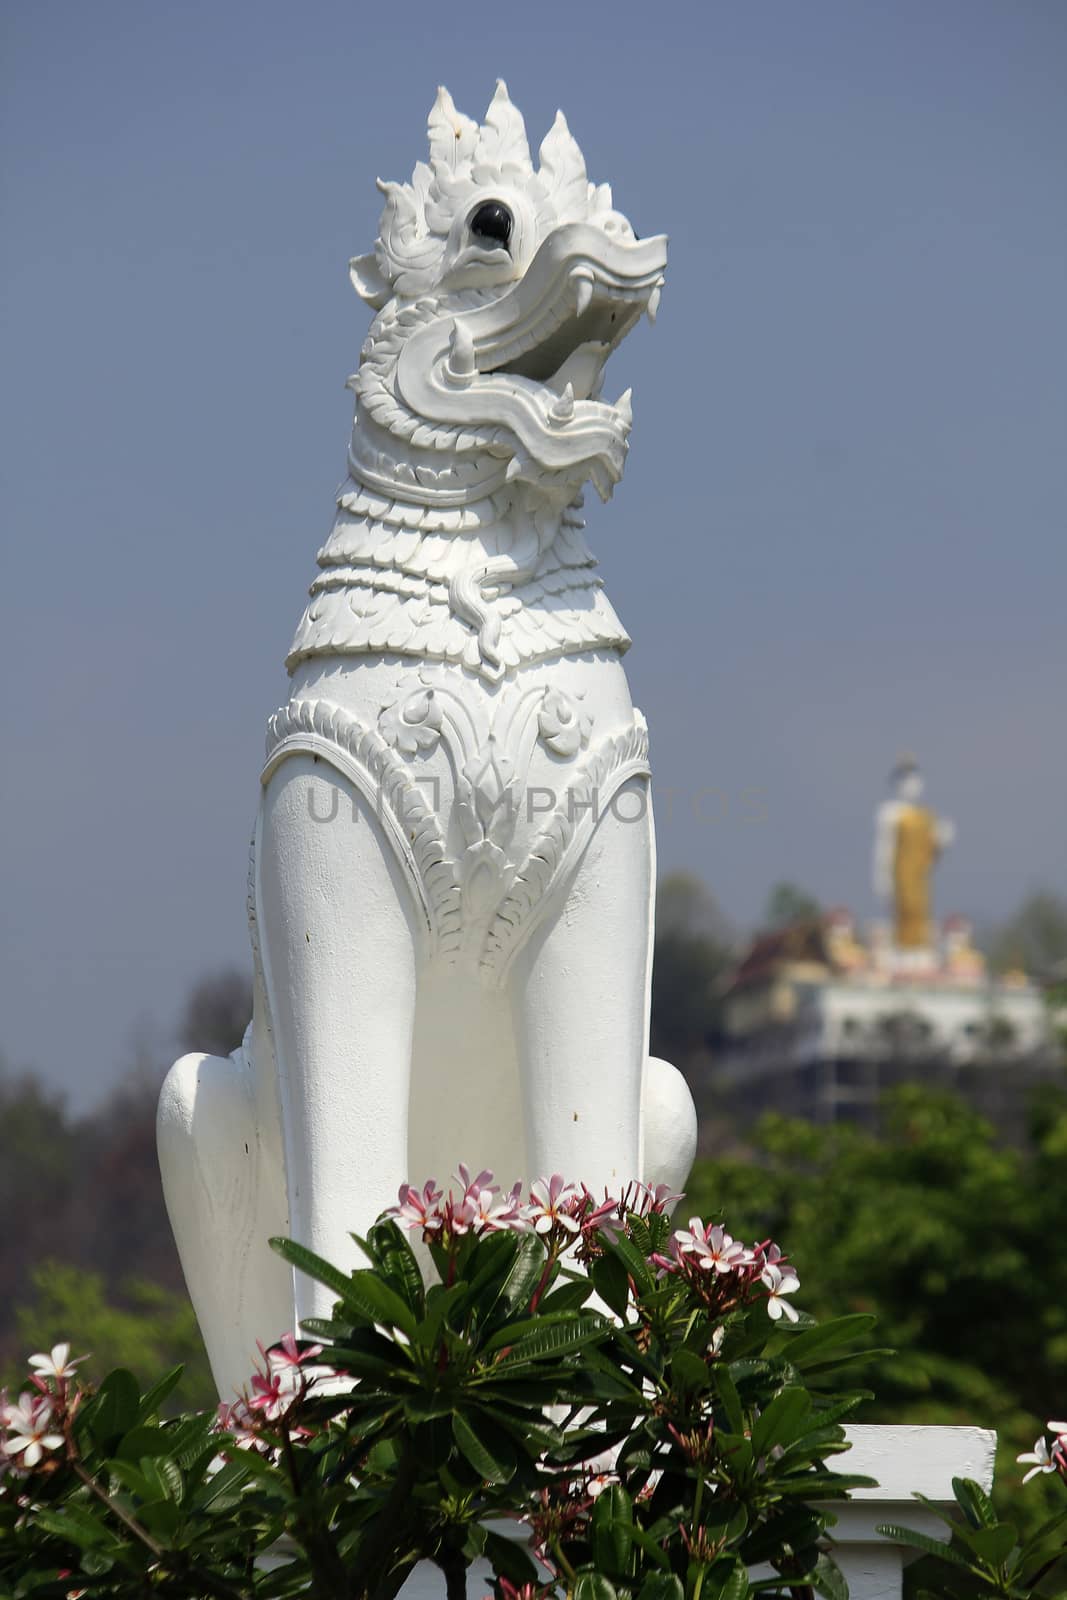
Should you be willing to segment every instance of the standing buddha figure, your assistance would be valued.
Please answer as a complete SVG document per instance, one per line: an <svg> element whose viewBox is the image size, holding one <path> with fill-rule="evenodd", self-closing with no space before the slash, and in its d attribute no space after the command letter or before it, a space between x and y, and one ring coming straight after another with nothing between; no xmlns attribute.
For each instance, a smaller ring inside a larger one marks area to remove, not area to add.
<svg viewBox="0 0 1067 1600"><path fill-rule="evenodd" d="M953 824L920 803L924 783L914 756L901 756L891 774L894 795L880 806L876 816L874 863L874 890L880 898L891 901L893 917L893 943L896 950L906 953L924 953L932 950L933 940L930 910L930 882L934 861L955 836Z"/></svg>

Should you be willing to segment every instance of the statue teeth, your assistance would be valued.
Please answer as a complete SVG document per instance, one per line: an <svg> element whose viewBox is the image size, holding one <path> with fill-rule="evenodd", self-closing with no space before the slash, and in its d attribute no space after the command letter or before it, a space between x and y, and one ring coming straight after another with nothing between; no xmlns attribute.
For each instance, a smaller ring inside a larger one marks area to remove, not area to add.
<svg viewBox="0 0 1067 1600"><path fill-rule="evenodd" d="M588 268L575 268L571 274L571 282L575 286L576 296L576 310L579 317L587 310L592 300L594 283L593 275Z"/></svg>
<svg viewBox="0 0 1067 1600"><path fill-rule="evenodd" d="M593 465L590 471L590 478L601 500L606 503L612 497L614 485L607 471L599 465Z"/></svg>
<svg viewBox="0 0 1067 1600"><path fill-rule="evenodd" d="M661 290L658 284L652 290L649 296L646 306L646 314L651 325L655 323L661 296Z"/></svg>
<svg viewBox="0 0 1067 1600"><path fill-rule="evenodd" d="M509 461L505 475L505 482L511 483L518 478L522 471L522 463L519 457L515 456Z"/></svg>
<svg viewBox="0 0 1067 1600"><path fill-rule="evenodd" d="M632 388L627 388L615 403L615 409L620 415L625 425L629 427L632 423Z"/></svg>
<svg viewBox="0 0 1067 1600"><path fill-rule="evenodd" d="M574 416L575 405L574 392L572 383L568 382L559 398L555 401L550 410L550 417L553 422L564 423L570 420Z"/></svg>

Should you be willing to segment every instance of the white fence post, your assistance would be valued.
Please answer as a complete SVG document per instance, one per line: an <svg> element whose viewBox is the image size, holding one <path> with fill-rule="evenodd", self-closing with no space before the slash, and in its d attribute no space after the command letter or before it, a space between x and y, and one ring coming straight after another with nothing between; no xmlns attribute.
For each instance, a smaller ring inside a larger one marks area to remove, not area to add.
<svg viewBox="0 0 1067 1600"><path fill-rule="evenodd" d="M935 1538L945 1538L944 1524L912 1497L917 1491L940 1505L953 1503L952 1478L972 1478L988 1491L992 1486L996 1433L972 1427L863 1425L846 1428L853 1449L837 1460L841 1470L877 1478L878 1488L855 1490L851 1501L837 1508L838 1523L833 1532L835 1558L849 1586L850 1600L901 1600L903 1567L916 1553L887 1541L875 1532L879 1524L899 1524Z"/></svg>

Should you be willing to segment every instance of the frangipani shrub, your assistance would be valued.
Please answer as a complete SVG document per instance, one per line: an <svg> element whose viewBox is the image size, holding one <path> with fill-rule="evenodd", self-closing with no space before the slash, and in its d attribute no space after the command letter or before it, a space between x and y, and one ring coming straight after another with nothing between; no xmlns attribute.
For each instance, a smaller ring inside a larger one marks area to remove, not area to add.
<svg viewBox="0 0 1067 1600"><path fill-rule="evenodd" d="M792 1305L799 1278L772 1241L745 1245L696 1218L675 1231L666 1210L678 1197L636 1185L603 1200L557 1177L502 1195L488 1174L461 1171L453 1191L403 1186L397 1204L359 1242L369 1265L346 1274L290 1240L272 1241L282 1256L335 1292L334 1313L263 1349L245 1393L211 1413L159 1420L174 1373L142 1395L129 1372L112 1372L98 1388L83 1382L66 1346L34 1358L30 1388L4 1403L0 1453L0 1597L220 1597L392 1598L420 1559L437 1563L449 1600L467 1595L471 1563L488 1562L496 1600L573 1596L578 1600L739 1600L749 1592L847 1594L825 1544L831 1503L860 1481L832 1473L830 1460L847 1447L840 1424L863 1397L840 1390L841 1374L859 1360L871 1318L851 1317L818 1326ZM408 1237L414 1229L424 1241L435 1271L428 1283ZM781 1576L750 1581L749 1570L763 1563Z"/></svg>

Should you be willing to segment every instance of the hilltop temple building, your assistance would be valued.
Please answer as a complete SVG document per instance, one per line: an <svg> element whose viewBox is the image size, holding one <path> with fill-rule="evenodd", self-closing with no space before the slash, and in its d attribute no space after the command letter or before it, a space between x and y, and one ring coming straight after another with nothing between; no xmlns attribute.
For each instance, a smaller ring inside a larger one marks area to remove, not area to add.
<svg viewBox="0 0 1067 1600"><path fill-rule="evenodd" d="M821 1121L870 1116L882 1091L894 1082L918 1078L966 1084L986 1110L999 1115L1006 1086L1046 1071L1059 1060L1044 996L1022 971L993 975L972 940L971 924L956 914L935 922L931 907L931 879L936 858L954 837L953 825L920 803L923 782L914 758L904 757L893 770L893 796L880 807L875 817L874 890L890 912L860 935L848 910L841 908L756 936L729 979L724 1002L724 1049L717 1062L713 1084L742 1115L773 1108Z"/></svg>

